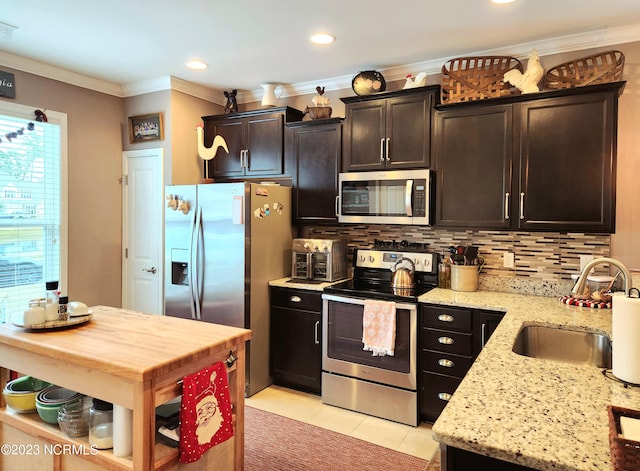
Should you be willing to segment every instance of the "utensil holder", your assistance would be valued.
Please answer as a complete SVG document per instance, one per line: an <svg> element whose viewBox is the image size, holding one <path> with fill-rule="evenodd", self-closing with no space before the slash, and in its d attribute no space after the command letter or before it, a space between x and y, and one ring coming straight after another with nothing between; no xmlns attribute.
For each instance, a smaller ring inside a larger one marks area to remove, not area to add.
<svg viewBox="0 0 640 471"><path fill-rule="evenodd" d="M451 265L451 289L455 291L468 292L473 292L478 290L478 283L479 277L478 266L472 265Z"/></svg>

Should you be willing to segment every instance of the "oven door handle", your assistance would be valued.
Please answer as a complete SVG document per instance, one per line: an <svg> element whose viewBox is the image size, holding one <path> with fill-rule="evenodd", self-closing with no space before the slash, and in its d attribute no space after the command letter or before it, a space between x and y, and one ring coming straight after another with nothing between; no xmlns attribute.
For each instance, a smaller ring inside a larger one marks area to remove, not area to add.
<svg viewBox="0 0 640 471"><path fill-rule="evenodd" d="M365 299L348 297L335 295L331 294L323 294L321 298L330 301L334 301L348 304L352 304L365 305ZM417 305L415 304L401 303L395 302L396 308L398 310L402 309L411 311L417 309Z"/></svg>

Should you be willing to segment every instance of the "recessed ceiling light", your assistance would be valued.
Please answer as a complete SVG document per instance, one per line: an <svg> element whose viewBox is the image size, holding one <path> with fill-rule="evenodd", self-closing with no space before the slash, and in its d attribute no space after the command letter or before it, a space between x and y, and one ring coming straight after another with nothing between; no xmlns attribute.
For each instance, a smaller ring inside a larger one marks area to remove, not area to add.
<svg viewBox="0 0 640 471"><path fill-rule="evenodd" d="M203 70L208 68L208 65L203 62L199 60L194 60L186 63L187 67L188 67L195 70Z"/></svg>
<svg viewBox="0 0 640 471"><path fill-rule="evenodd" d="M320 33L313 35L310 39L312 43L316 44L323 45L329 44L335 41L335 37L327 33Z"/></svg>
<svg viewBox="0 0 640 471"><path fill-rule="evenodd" d="M493 3L498 4L505 4L514 2L516 0L491 0Z"/></svg>

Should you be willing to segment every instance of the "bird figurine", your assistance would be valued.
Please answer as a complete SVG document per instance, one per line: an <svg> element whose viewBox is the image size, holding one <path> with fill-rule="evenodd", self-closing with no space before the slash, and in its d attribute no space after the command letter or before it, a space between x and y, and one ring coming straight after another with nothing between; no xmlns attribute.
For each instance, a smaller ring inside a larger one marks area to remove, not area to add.
<svg viewBox="0 0 640 471"><path fill-rule="evenodd" d="M316 107L320 107L327 106L329 103L329 99L325 97L321 96L324 94L325 88L325 87L316 86L316 90L318 94L312 98L312 101Z"/></svg>
<svg viewBox="0 0 640 471"><path fill-rule="evenodd" d="M523 73L516 69L509 70L504 74L503 79L504 83L509 83L519 89L523 93L532 93L539 92L538 84L544 74L544 70L540 62L537 50L530 51L526 71Z"/></svg>
<svg viewBox="0 0 640 471"><path fill-rule="evenodd" d="M407 89L425 86L427 76L426 72L422 72L417 74L415 78L409 73L406 77L406 81L403 89Z"/></svg>
<svg viewBox="0 0 640 471"><path fill-rule="evenodd" d="M215 136L211 147L207 148L204 144L203 127L198 125L197 129L198 147L198 153L201 158L205 160L210 160L214 158L218 150L221 146L228 154L229 152L226 141L222 136L218 135Z"/></svg>

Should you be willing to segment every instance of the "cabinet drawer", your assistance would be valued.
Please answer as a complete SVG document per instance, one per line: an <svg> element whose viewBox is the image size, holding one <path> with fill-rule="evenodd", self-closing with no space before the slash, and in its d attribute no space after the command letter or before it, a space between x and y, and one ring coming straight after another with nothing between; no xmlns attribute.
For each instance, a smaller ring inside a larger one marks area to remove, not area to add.
<svg viewBox="0 0 640 471"><path fill-rule="evenodd" d="M317 312L321 312L322 308L322 303L321 292L296 289L271 288L271 305L275 306L312 311Z"/></svg>
<svg viewBox="0 0 640 471"><path fill-rule="evenodd" d="M462 379L433 373L423 372L421 375L421 391L422 395L420 399L421 409L421 413L424 414L427 420L434 422L447 404L449 400L454 393Z"/></svg>
<svg viewBox="0 0 640 471"><path fill-rule="evenodd" d="M421 352L421 368L428 371L462 378L466 374L473 362L473 357L456 355L447 353L426 350Z"/></svg>
<svg viewBox="0 0 640 471"><path fill-rule="evenodd" d="M423 328L421 332L421 341L420 345L422 349L431 350L462 355L466 355L470 356L473 354L472 333L467 333L455 332L436 329Z"/></svg>
<svg viewBox="0 0 640 471"><path fill-rule="evenodd" d="M425 306L422 310L422 319L421 324L425 327L432 327L438 329L443 329L451 331L472 332L472 311L468 310L437 306Z"/></svg>

